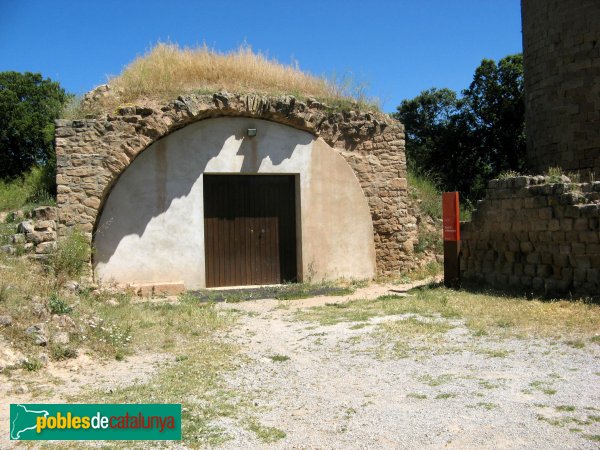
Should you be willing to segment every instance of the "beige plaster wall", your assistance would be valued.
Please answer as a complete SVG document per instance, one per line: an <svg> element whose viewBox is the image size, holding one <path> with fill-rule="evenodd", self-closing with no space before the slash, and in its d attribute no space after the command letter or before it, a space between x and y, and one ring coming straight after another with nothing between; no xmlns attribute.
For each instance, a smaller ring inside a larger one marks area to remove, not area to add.
<svg viewBox="0 0 600 450"><path fill-rule="evenodd" d="M123 173L108 196L96 227L94 266L96 277L103 282L133 283L184 282L187 289L205 287L203 208L203 173L270 173L295 174L299 176L301 216L298 241L301 246L301 275L314 279L369 278L375 275L375 256L373 230L369 206L353 171L338 153L321 140L304 131L264 120L244 118L215 118L194 123L156 142L138 156ZM246 137L247 128L257 128L259 134L254 138Z"/></svg>

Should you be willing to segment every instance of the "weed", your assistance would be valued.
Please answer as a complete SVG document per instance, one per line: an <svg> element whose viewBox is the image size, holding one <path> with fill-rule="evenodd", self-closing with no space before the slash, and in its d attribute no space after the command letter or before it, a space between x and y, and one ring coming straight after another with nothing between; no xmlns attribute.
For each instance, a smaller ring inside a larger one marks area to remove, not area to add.
<svg viewBox="0 0 600 450"><path fill-rule="evenodd" d="M571 340L564 342L572 348L581 349L585 347L585 343L581 340Z"/></svg>
<svg viewBox="0 0 600 450"><path fill-rule="evenodd" d="M69 277L76 277L82 274L88 263L90 258L90 244L88 239L85 235L78 231L72 231L58 242L58 246L51 261L51 266L57 279L57 283L60 287Z"/></svg>
<svg viewBox="0 0 600 450"><path fill-rule="evenodd" d="M423 253L428 250L432 251L436 253L440 253L443 249L443 243L441 233L437 231L431 232L426 231L423 227L420 227L418 233L418 240L414 247L414 251L417 253Z"/></svg>
<svg viewBox="0 0 600 450"><path fill-rule="evenodd" d="M593 343L600 344L600 335L596 335L592 337L591 336L590 341Z"/></svg>
<svg viewBox="0 0 600 450"><path fill-rule="evenodd" d="M600 442L600 434L595 434L597 435L584 435L584 437L594 442Z"/></svg>
<svg viewBox="0 0 600 450"><path fill-rule="evenodd" d="M61 299L55 291L50 295L48 303L48 307L51 313L59 315L67 314L73 311L73 308L66 303L62 298Z"/></svg>
<svg viewBox="0 0 600 450"><path fill-rule="evenodd" d="M559 167L549 167L545 175L546 175L546 182L550 184L562 183L562 178L564 174L562 169Z"/></svg>
<svg viewBox="0 0 600 450"><path fill-rule="evenodd" d="M290 357L286 355L276 354L268 357L274 362L284 362L290 360Z"/></svg>
<svg viewBox="0 0 600 450"><path fill-rule="evenodd" d="M252 418L247 421L247 426L248 430L254 432L259 439L265 443L272 443L282 439L286 437L286 433L278 428L272 427L267 427L262 425Z"/></svg>
<svg viewBox="0 0 600 450"><path fill-rule="evenodd" d="M487 410L491 410L497 408L498 406L497 404L488 402L481 402L477 403L477 406L481 407Z"/></svg>
<svg viewBox="0 0 600 450"><path fill-rule="evenodd" d="M390 322L385 322L379 325L380 330L387 336L397 339L401 337L411 336L430 337L446 333L446 332L454 327L444 322L430 321L425 321L414 317Z"/></svg>
<svg viewBox="0 0 600 450"><path fill-rule="evenodd" d="M78 354L77 350L71 347L62 345L55 345L50 345L50 354L53 360L58 361L68 359L77 358Z"/></svg>
<svg viewBox="0 0 600 450"><path fill-rule="evenodd" d="M436 395L435 399L446 399L455 398L457 395L453 393L444 393Z"/></svg>
<svg viewBox="0 0 600 450"><path fill-rule="evenodd" d="M0 281L0 303L3 303L7 301L9 297L10 285L4 281Z"/></svg>
<svg viewBox="0 0 600 450"><path fill-rule="evenodd" d="M426 394L418 393L409 393L408 392L407 397L412 398L423 400L421 399L427 399L427 395Z"/></svg>
<svg viewBox="0 0 600 450"><path fill-rule="evenodd" d="M504 358L508 356L511 352L507 350L501 349L482 349L477 351L477 353L483 354L489 357L490 358Z"/></svg>
<svg viewBox="0 0 600 450"><path fill-rule="evenodd" d="M445 384L453 380L454 376L451 374L443 374L438 376L426 375L420 376L418 379L419 381L432 387L441 386L439 385Z"/></svg>
<svg viewBox="0 0 600 450"><path fill-rule="evenodd" d="M23 367L27 370L30 371L36 371L42 368L43 364L40 359L39 359L35 357L30 357L32 358L28 358L22 362Z"/></svg>
<svg viewBox="0 0 600 450"><path fill-rule="evenodd" d="M534 381L529 384L532 388L537 390L547 395L552 395L556 394L557 391L555 389L551 388L548 382L539 381L535 380L537 381Z"/></svg>
<svg viewBox="0 0 600 450"><path fill-rule="evenodd" d="M479 384L480 386L486 389L495 389L500 387L500 385L492 383L488 381L484 380L483 380L479 382Z"/></svg>
<svg viewBox="0 0 600 450"><path fill-rule="evenodd" d="M555 406L556 411L565 412L571 412L575 411L576 408L574 406L568 405L560 405L556 407Z"/></svg>
<svg viewBox="0 0 600 450"><path fill-rule="evenodd" d="M517 177L521 175L519 172L512 170L508 170L500 173L497 177L499 179L503 180Z"/></svg>

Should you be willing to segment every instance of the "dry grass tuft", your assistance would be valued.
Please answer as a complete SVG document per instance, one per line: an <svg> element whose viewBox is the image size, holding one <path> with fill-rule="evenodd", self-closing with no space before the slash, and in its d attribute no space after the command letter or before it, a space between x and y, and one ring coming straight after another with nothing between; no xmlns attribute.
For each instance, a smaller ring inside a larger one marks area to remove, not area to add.
<svg viewBox="0 0 600 450"><path fill-rule="evenodd" d="M370 107L364 95L364 87L347 80L338 83L301 71L297 63L292 65L284 65L259 52L255 52L247 45L240 46L237 50L227 53L220 53L204 45L196 48L183 48L171 43L158 43L155 47L129 64L120 75L109 79L110 86L118 95L119 104L153 100L164 102L183 94L196 93L213 93L220 90L242 93L259 93L273 95L291 94L301 98L313 97L324 100L331 100L335 103L354 101ZM108 99L108 103L117 99ZM102 106L117 106L106 104Z"/></svg>

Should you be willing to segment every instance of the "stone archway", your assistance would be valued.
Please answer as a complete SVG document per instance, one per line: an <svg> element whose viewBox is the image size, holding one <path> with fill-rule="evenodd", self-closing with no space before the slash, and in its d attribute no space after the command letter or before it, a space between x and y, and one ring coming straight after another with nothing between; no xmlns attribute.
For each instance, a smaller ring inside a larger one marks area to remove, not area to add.
<svg viewBox="0 0 600 450"><path fill-rule="evenodd" d="M204 119L222 117L243 117L267 120L302 130L322 139L345 159L356 175L368 203L373 225L377 274L382 275L393 274L410 267L415 229L415 219L407 213L407 197L406 167L404 151L404 131L401 124L380 113L351 111L338 112L315 101L300 102L293 97L266 97L258 95L236 95L225 93L211 95L194 95L182 97L162 107L130 106L120 108L114 115L109 114L98 118L72 121L60 120L56 122L57 173L59 223L59 232L71 227L78 227L91 236L103 205L116 181L136 157L155 142L184 127Z"/></svg>

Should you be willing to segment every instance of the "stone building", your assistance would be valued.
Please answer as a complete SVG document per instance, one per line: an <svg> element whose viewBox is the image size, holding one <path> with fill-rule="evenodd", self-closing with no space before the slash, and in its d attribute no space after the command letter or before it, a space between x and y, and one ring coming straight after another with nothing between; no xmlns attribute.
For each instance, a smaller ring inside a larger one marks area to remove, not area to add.
<svg viewBox="0 0 600 450"><path fill-rule="evenodd" d="M222 93L185 96L161 107L127 106L94 119L57 121L56 134L59 234L76 227L89 234L94 246L93 267L97 281L159 286L173 284L185 288L347 278L364 279L396 273L411 265L416 219L408 214L404 127L383 113L335 110L313 100L302 102L292 97L271 97Z"/></svg>
<svg viewBox="0 0 600 450"><path fill-rule="evenodd" d="M596 0L522 0L522 20L526 113L527 151L530 166L535 173L543 173L548 167L557 166L568 172L580 172L582 179L589 179L592 171L596 177L600 176L600 2Z"/></svg>
<svg viewBox="0 0 600 450"><path fill-rule="evenodd" d="M594 180L600 175L600 0L522 0L522 17L527 137L527 154L531 171L542 174L550 167L559 167L569 174L577 174L573 181L565 176L526 176L490 181L484 199L479 202L470 222L462 224L461 275L464 281L553 297L591 297L597 300L600 293L600 182Z"/></svg>

